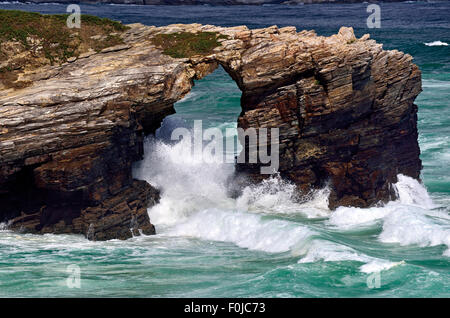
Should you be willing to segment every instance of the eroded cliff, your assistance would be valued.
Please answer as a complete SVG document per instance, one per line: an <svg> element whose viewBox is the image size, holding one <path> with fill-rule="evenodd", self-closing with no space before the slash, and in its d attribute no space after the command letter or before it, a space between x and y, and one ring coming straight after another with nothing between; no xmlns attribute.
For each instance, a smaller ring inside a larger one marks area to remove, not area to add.
<svg viewBox="0 0 450 318"><path fill-rule="evenodd" d="M140 233L150 234L155 232L146 212L147 206L158 203L158 191L143 181L132 180L131 164L143 157L143 137L157 128L164 117L174 112L173 104L189 92L195 79L200 79L222 65L242 90L242 112L238 120L239 127L280 128L280 175L293 181L305 192L329 183L331 189L329 208L345 205L366 207L396 197L391 187L399 173L418 178L421 169L420 152L417 140L417 107L413 102L421 90L420 70L412 62L412 57L399 51L386 51L367 35L357 40L351 28L341 28L338 34L328 37L317 36L313 31L297 32L294 27L257 29L251 30L244 26L228 28L198 24L157 27L134 24L120 34L121 44L99 50L80 53L61 65L43 65L37 68L16 70L16 80L30 84L24 87L0 84L0 221L9 221L10 228L34 233L82 233L91 239L127 238ZM210 52L175 59L154 44L156 34L175 34L183 32L193 33L208 32L216 34L219 45ZM237 170L252 180L260 180L259 165L240 164Z"/></svg>

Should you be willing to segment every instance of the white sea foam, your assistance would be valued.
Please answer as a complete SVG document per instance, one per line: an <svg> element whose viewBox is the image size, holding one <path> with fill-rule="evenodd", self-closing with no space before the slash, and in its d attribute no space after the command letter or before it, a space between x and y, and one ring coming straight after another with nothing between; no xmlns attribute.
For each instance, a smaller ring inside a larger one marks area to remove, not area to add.
<svg viewBox="0 0 450 318"><path fill-rule="evenodd" d="M233 176L234 168L232 164L208 164L192 155L189 143L182 141L176 144L169 144L149 138L145 144L146 157L143 161L135 165L134 170L135 177L146 180L162 190L162 196L159 204L149 211L152 222L158 225L169 226L183 221L195 213L210 208L221 208L225 210L288 214L293 213L302 213L308 217L321 217L328 216L329 212L327 207L328 189L324 189L311 194L310 200L298 204L295 199L296 191L296 186L276 176L268 179L257 185L245 188L241 196L236 201L227 196L227 181ZM179 158L183 158L182 163Z"/></svg>
<svg viewBox="0 0 450 318"><path fill-rule="evenodd" d="M255 213L247 213L261 209L278 208L282 209L282 202L288 208L295 191L295 186L276 177L270 179L255 188L247 188L239 199L235 200L227 196L227 183L234 171L233 165L219 164L207 164L192 156L187 144L182 141L176 144L166 144L162 142L149 139L145 145L146 156L144 160L135 166L134 175L139 178L147 180L162 190L161 202L149 210L150 219L157 227L161 235L194 237L207 240L230 242L240 247L269 252L285 252L313 233L306 227L290 221L268 219ZM179 156L183 156L184 162L180 163Z"/></svg>
<svg viewBox="0 0 450 318"><path fill-rule="evenodd" d="M434 42L423 43L427 46L448 46L449 44L445 42L439 41L432 41Z"/></svg>
<svg viewBox="0 0 450 318"><path fill-rule="evenodd" d="M242 195L237 199L237 207L241 210L247 210L253 212L261 212L275 214L301 214L309 218L321 218L329 216L328 201L329 191L328 187L311 192L307 197L298 197L297 187L292 183L282 179L280 176L273 176L256 185L246 187L243 191Z"/></svg>
<svg viewBox="0 0 450 318"><path fill-rule="evenodd" d="M245 187L242 194L237 201L237 207L242 210L253 210L257 211L262 210L266 211L271 210L282 211L288 213L291 204L289 203L293 202L296 191L295 185L289 182L283 180L278 176L274 176L262 181L260 184Z"/></svg>
<svg viewBox="0 0 450 318"><path fill-rule="evenodd" d="M417 245L423 247L429 246L446 245L448 250L443 254L448 256L450 245L450 228L449 224L438 223L435 218L433 218L426 214L426 210L416 209L399 208L384 218L383 230L379 236L379 240L386 243L397 243L403 246L408 245Z"/></svg>
<svg viewBox="0 0 450 318"><path fill-rule="evenodd" d="M344 229L349 229L349 228L370 226L374 225L377 221L382 220L391 214L399 210L404 210L408 211L412 209L412 206L416 207L420 207L424 209L430 209L435 207L429 195L424 187L415 179L402 175L398 175L398 181L394 186L399 197L397 201L389 203L383 206L363 209L354 207L339 207L332 213L328 221L328 224Z"/></svg>
<svg viewBox="0 0 450 318"><path fill-rule="evenodd" d="M375 226L377 221L382 223L382 231L378 238L381 242L388 243L396 243L403 246L410 245L417 245L423 247L441 245L445 245L449 248L444 252L445 257L449 255L450 243L450 218L446 212L436 209L437 207L432 201L424 186L414 179L403 175L398 175L398 181L395 185L399 198L397 201L388 203L384 206L365 209L346 207L340 207L332 214L328 221L329 224L343 230L353 229L357 227L366 226Z"/></svg>
<svg viewBox="0 0 450 318"><path fill-rule="evenodd" d="M167 231L164 235L175 236L187 236L216 241L230 242L240 247L255 250L259 250L272 253L287 252L295 245L313 235L313 232L306 227L291 222L280 220L266 220L258 215L233 211L225 211L217 209L209 209L200 212L191 217L183 223L179 224Z"/></svg>
<svg viewBox="0 0 450 318"><path fill-rule="evenodd" d="M316 262L320 260L333 262L338 261L348 261L352 260L362 262L367 262L371 260L368 256L358 254L355 250L347 246L323 240L315 240L308 248L304 257L299 260L299 263L305 263Z"/></svg>
<svg viewBox="0 0 450 318"><path fill-rule="evenodd" d="M370 273L379 272L384 270L388 270L394 267L406 264L405 261L395 262L384 261L384 260L375 259L375 260L370 261L366 264L360 267L360 271L364 273Z"/></svg>
<svg viewBox="0 0 450 318"><path fill-rule="evenodd" d="M162 189L162 195L160 203L149 210L151 221L157 226L160 237L193 237L198 239L233 243L238 247L270 253L290 252L293 257L301 256L300 263L321 260L330 261L356 260L367 264L376 262L387 268L389 262L376 259L357 253L348 247L318 239L319 234L307 226L298 223L266 216L259 213L278 214L301 213L309 217L325 216L329 214L327 197L329 192L327 188L313 193L307 202L299 203L295 186L277 176L268 179L257 185L245 188L241 196L235 201L226 195L226 184L233 171L229 166L214 164L208 165L192 156L190 151L182 141L171 145L149 139L145 145L146 156L144 161L136 165L134 172L137 177L145 179ZM182 165L178 159L181 155L185 159Z"/></svg>
<svg viewBox="0 0 450 318"><path fill-rule="evenodd" d="M426 209L431 209L435 207L425 187L416 180L410 177L399 174L397 177L399 181L395 184L395 188L399 197L399 203L406 205L412 205L422 207Z"/></svg>
<svg viewBox="0 0 450 318"><path fill-rule="evenodd" d="M405 263L403 262L392 262L365 255L356 251L350 247L328 241L317 239L310 244L304 256L297 263L308 263L320 261L331 262L354 261L365 263L365 264L359 267L360 271L366 273L379 272L383 270L387 270L397 265Z"/></svg>
<svg viewBox="0 0 450 318"><path fill-rule="evenodd" d="M145 159L134 166L134 175L138 178L147 180L158 188L162 190L162 196L159 204L151 209L150 216L153 223L160 225L172 225L182 221L194 213L205 209L220 206L227 208L234 207L234 201L226 196L226 184L228 179L233 173L234 169L233 165L213 163L208 165L191 153L190 143L182 141L173 145L149 139L144 144L146 154Z"/></svg>
<svg viewBox="0 0 450 318"><path fill-rule="evenodd" d="M358 227L370 227L374 226L377 221L382 219L396 208L389 205L382 207L375 207L368 209L364 209L352 207L340 207L335 210L327 221L328 225L339 227L337 228L345 230L352 229Z"/></svg>

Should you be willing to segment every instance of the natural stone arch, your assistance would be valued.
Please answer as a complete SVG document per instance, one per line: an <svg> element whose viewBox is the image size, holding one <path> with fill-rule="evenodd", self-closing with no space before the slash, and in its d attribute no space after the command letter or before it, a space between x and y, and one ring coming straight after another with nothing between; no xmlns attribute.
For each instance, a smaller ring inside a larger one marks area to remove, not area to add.
<svg viewBox="0 0 450 318"><path fill-rule="evenodd" d="M413 103L421 89L420 72L410 56L397 51L384 51L381 46L367 36L356 39L351 28L342 28L337 35L322 38L311 31L296 32L293 27L250 30L244 26L229 28L195 24L152 27L134 24L123 35L124 44L80 56L76 61L58 66L43 67L36 72L21 74L21 80L34 82L31 86L21 89L5 89L0 92L0 156L1 168L0 175L1 205L11 207L12 228L38 233L55 232L90 233L90 239L128 238L142 228L146 234L154 232L146 213L147 206L158 201L158 192L145 182L132 180L131 163L143 157L143 137L157 128L164 117L173 112L173 104L190 91L194 80L211 73L220 63L236 82L242 92L239 127L274 127L280 129L280 174L297 184L304 191L331 181L330 209L340 205L367 206L392 198L391 186L399 172L418 179L421 166L417 136L417 107ZM171 33L180 32L216 32L227 36L211 55L172 59L152 44L151 38L160 32ZM11 197L20 200L20 193L12 191L10 185L18 182L21 171L30 179L32 203L24 212L24 206L11 204ZM261 179L255 165L241 165L239 170L255 180Z"/></svg>
<svg viewBox="0 0 450 318"><path fill-rule="evenodd" d="M337 35L325 38L306 31L299 33L292 27L282 28L272 27L259 30L249 30L245 27L227 28L193 25L193 32L212 31L227 35L232 39L222 42L215 55L189 60L198 78L210 73L217 63L223 66L243 92L241 100L242 112L237 125L243 128L280 128L280 174L293 181L305 192L312 188L324 186L325 182L330 182L331 190L329 204L331 208L343 205L366 207L395 197L391 184L397 181L397 174L402 173L418 179L421 166L417 136L416 117L417 107L412 103L420 90L420 72L410 56L397 51L383 51L381 46L367 36L356 40L352 28L342 28ZM256 180L260 180L259 165L244 165L238 169Z"/></svg>

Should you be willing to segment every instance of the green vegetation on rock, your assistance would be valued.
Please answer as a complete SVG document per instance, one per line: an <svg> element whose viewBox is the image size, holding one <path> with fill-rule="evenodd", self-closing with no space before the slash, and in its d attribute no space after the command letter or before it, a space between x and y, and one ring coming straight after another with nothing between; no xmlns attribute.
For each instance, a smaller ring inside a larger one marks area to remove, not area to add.
<svg viewBox="0 0 450 318"><path fill-rule="evenodd" d="M105 48L123 43L120 34L128 28L117 21L86 15L81 15L81 28L68 28L66 24L69 14L53 15L45 15L37 13L14 10L0 10L0 81L7 87L20 88L27 85L16 81L18 73L26 69L31 69L48 64L62 64L72 57L76 57L82 53L91 50L98 52Z"/></svg>
<svg viewBox="0 0 450 318"><path fill-rule="evenodd" d="M196 33L184 32L177 32L179 33L163 34L158 34L153 37L152 42L158 47L163 48L163 53L175 58L186 58L198 55L207 55L213 53L214 49L222 44L217 40L222 39L227 39L228 36L214 32L200 32Z"/></svg>

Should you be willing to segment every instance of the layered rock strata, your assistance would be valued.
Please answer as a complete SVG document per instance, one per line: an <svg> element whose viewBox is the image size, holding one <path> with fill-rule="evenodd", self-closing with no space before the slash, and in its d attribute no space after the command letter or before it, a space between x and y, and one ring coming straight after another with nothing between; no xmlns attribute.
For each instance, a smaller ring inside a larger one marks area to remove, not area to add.
<svg viewBox="0 0 450 318"><path fill-rule="evenodd" d="M341 28L338 34L328 37L317 36L312 30L299 32L293 27L272 27L251 30L244 26L229 28L198 24L157 27L134 24L121 35L124 44L83 55L63 65L42 67L32 71L21 73L17 80L33 83L25 88L10 88L0 85L0 221L8 221L10 228L35 233L82 233L90 239L128 238L134 235L155 233L145 209L159 200L158 191L143 181L132 179L132 163L143 158L143 136L156 130L164 117L174 112L173 104L189 92L195 80L200 79L222 65L242 91L242 112L238 119L239 128L280 128L280 174L296 183L302 192L329 185L331 192L329 199L330 209L342 205L366 207L396 197L392 187L399 173L418 178L421 169L420 152L417 140L417 107L413 102L421 90L421 75L411 56L398 51L386 51L367 35L357 39L351 28ZM213 53L185 58L171 58L150 41L157 33L216 32L225 36ZM259 165L239 164L238 170L254 180L260 180Z"/></svg>

